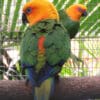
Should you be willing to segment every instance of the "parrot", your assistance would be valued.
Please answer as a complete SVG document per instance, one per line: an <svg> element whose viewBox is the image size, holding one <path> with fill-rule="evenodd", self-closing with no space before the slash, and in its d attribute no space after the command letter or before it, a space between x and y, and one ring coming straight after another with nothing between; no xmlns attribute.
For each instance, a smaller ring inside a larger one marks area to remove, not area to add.
<svg viewBox="0 0 100 100"><path fill-rule="evenodd" d="M60 21L58 12L55 6L50 1L46 0L37 0L32 0L23 5L22 16L22 20L23 24L27 24L27 28L23 34L22 40L20 46L20 51L21 67L25 70L27 71L27 77L31 85L32 85L33 95L34 100L49 100L51 95L54 93L55 81L55 77L61 70L63 65L70 56L71 43L70 42L70 37L68 33L67 29L65 29L63 25Z"/></svg>
<svg viewBox="0 0 100 100"><path fill-rule="evenodd" d="M58 11L59 12L60 20L64 26L68 31L70 38L71 39L75 38L76 35L79 29L80 25L80 21L81 17L86 17L87 15L87 7L85 5L81 4L74 4L70 6L69 7Z"/></svg>
<svg viewBox="0 0 100 100"><path fill-rule="evenodd" d="M68 33L70 37L70 39L71 39L75 38L76 34L77 34L80 27L80 20L82 17L86 17L88 15L87 11L87 7L85 5L81 4L73 4L71 5L67 8L62 9L58 11L59 13L60 20L64 26L68 31ZM77 65L79 66L79 62L81 62L83 66L84 62L81 60L83 59L81 59L75 55L71 52L71 57L70 55L71 58L76 64Z"/></svg>

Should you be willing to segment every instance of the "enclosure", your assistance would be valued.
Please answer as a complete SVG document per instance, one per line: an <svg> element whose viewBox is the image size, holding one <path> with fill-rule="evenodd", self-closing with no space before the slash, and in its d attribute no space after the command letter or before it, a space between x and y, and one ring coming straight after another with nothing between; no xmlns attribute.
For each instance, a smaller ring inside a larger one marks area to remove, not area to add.
<svg viewBox="0 0 100 100"><path fill-rule="evenodd" d="M90 80L87 77L88 75L91 79L93 76L93 80L91 82L97 78L97 81L93 82L95 83L97 87L96 86L97 91L95 95L99 95L100 89L98 89L100 84L99 75L100 77L100 0L51 0L49 1L53 2L57 9L58 10L60 10L70 6L71 5L76 3L80 3L86 5L88 9L88 16L80 20L80 27L79 31L74 39L71 40L71 48L72 54L70 58L68 60L63 66L63 68L60 74L60 77L65 79L66 78L71 78L76 77L80 79L80 81L76 79L76 81L80 83L79 84L77 83L77 85L82 84L81 83L81 77L84 80L84 76L85 78L86 76L86 80ZM19 56L20 44L21 40L25 30L26 30L27 26L23 25L22 22L21 18L22 14L22 8L25 3L32 0L0 0L0 80L7 80L0 83L1 86L0 87L2 87L2 83L7 84L7 81L10 85L9 86L13 85L10 80L12 80L13 83L15 79L15 84L17 80L21 80L22 82L26 79L26 75L21 73L20 55ZM87 81L82 81L83 83L87 82ZM17 83L17 87L18 85L20 83ZM65 80L61 79L62 80L65 82ZM87 99L90 100L90 97ZM64 82L60 83L63 84L63 83ZM79 99L82 100L82 99L83 98ZM97 100L96 97L95 100Z"/></svg>

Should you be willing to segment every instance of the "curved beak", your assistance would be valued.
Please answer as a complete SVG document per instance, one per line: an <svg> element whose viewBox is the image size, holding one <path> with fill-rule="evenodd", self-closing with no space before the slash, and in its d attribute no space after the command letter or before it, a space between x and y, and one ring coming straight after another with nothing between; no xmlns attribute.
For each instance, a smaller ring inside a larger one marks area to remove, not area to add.
<svg viewBox="0 0 100 100"><path fill-rule="evenodd" d="M28 21L26 16L23 12L22 17L22 23L24 24L28 23Z"/></svg>
<svg viewBox="0 0 100 100"><path fill-rule="evenodd" d="M88 14L85 10L82 14L82 16L87 16Z"/></svg>

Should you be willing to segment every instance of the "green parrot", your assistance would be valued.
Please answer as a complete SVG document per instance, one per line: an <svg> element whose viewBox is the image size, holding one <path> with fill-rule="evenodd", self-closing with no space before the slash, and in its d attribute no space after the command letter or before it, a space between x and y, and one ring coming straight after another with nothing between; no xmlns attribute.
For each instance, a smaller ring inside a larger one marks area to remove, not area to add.
<svg viewBox="0 0 100 100"><path fill-rule="evenodd" d="M59 11L60 20L64 26L68 31L68 33L70 37L70 39L76 38L75 37L77 34L80 27L80 21L81 17L86 17L87 15L87 7L85 5L79 4L74 4L70 6L69 7ZM81 59L75 55L71 52L71 56L70 57L73 61L75 64L79 66L79 65L81 62L83 66L84 62L81 60L83 59Z"/></svg>
<svg viewBox="0 0 100 100"><path fill-rule="evenodd" d="M61 70L63 65L69 57L70 55L70 49L71 47L70 42L70 38L68 32L60 22L59 20L59 16L57 11L53 4L47 0L38 0L33 0L31 1L26 3L23 8L22 21L24 24L28 23L29 25L23 36L23 37L20 48L20 52L21 64L23 69L26 69L28 78L33 88L33 90L34 100L49 100L50 96L51 95L52 95L54 91L55 81L55 77Z"/></svg>
<svg viewBox="0 0 100 100"><path fill-rule="evenodd" d="M81 4L74 4L70 6L69 7L64 9L65 10L60 10L59 12L60 20L66 29L67 29L70 36L70 39L75 38L75 37L78 32L80 25L80 18L83 17L87 16L87 7Z"/></svg>

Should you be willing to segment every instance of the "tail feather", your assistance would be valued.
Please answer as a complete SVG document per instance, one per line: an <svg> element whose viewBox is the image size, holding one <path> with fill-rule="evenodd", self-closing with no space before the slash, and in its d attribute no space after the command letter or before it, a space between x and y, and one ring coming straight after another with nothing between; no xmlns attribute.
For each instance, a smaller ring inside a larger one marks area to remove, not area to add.
<svg viewBox="0 0 100 100"><path fill-rule="evenodd" d="M41 87L35 87L34 100L49 100L50 96L53 92L54 90L54 79L53 78L49 78L43 82L40 86Z"/></svg>

